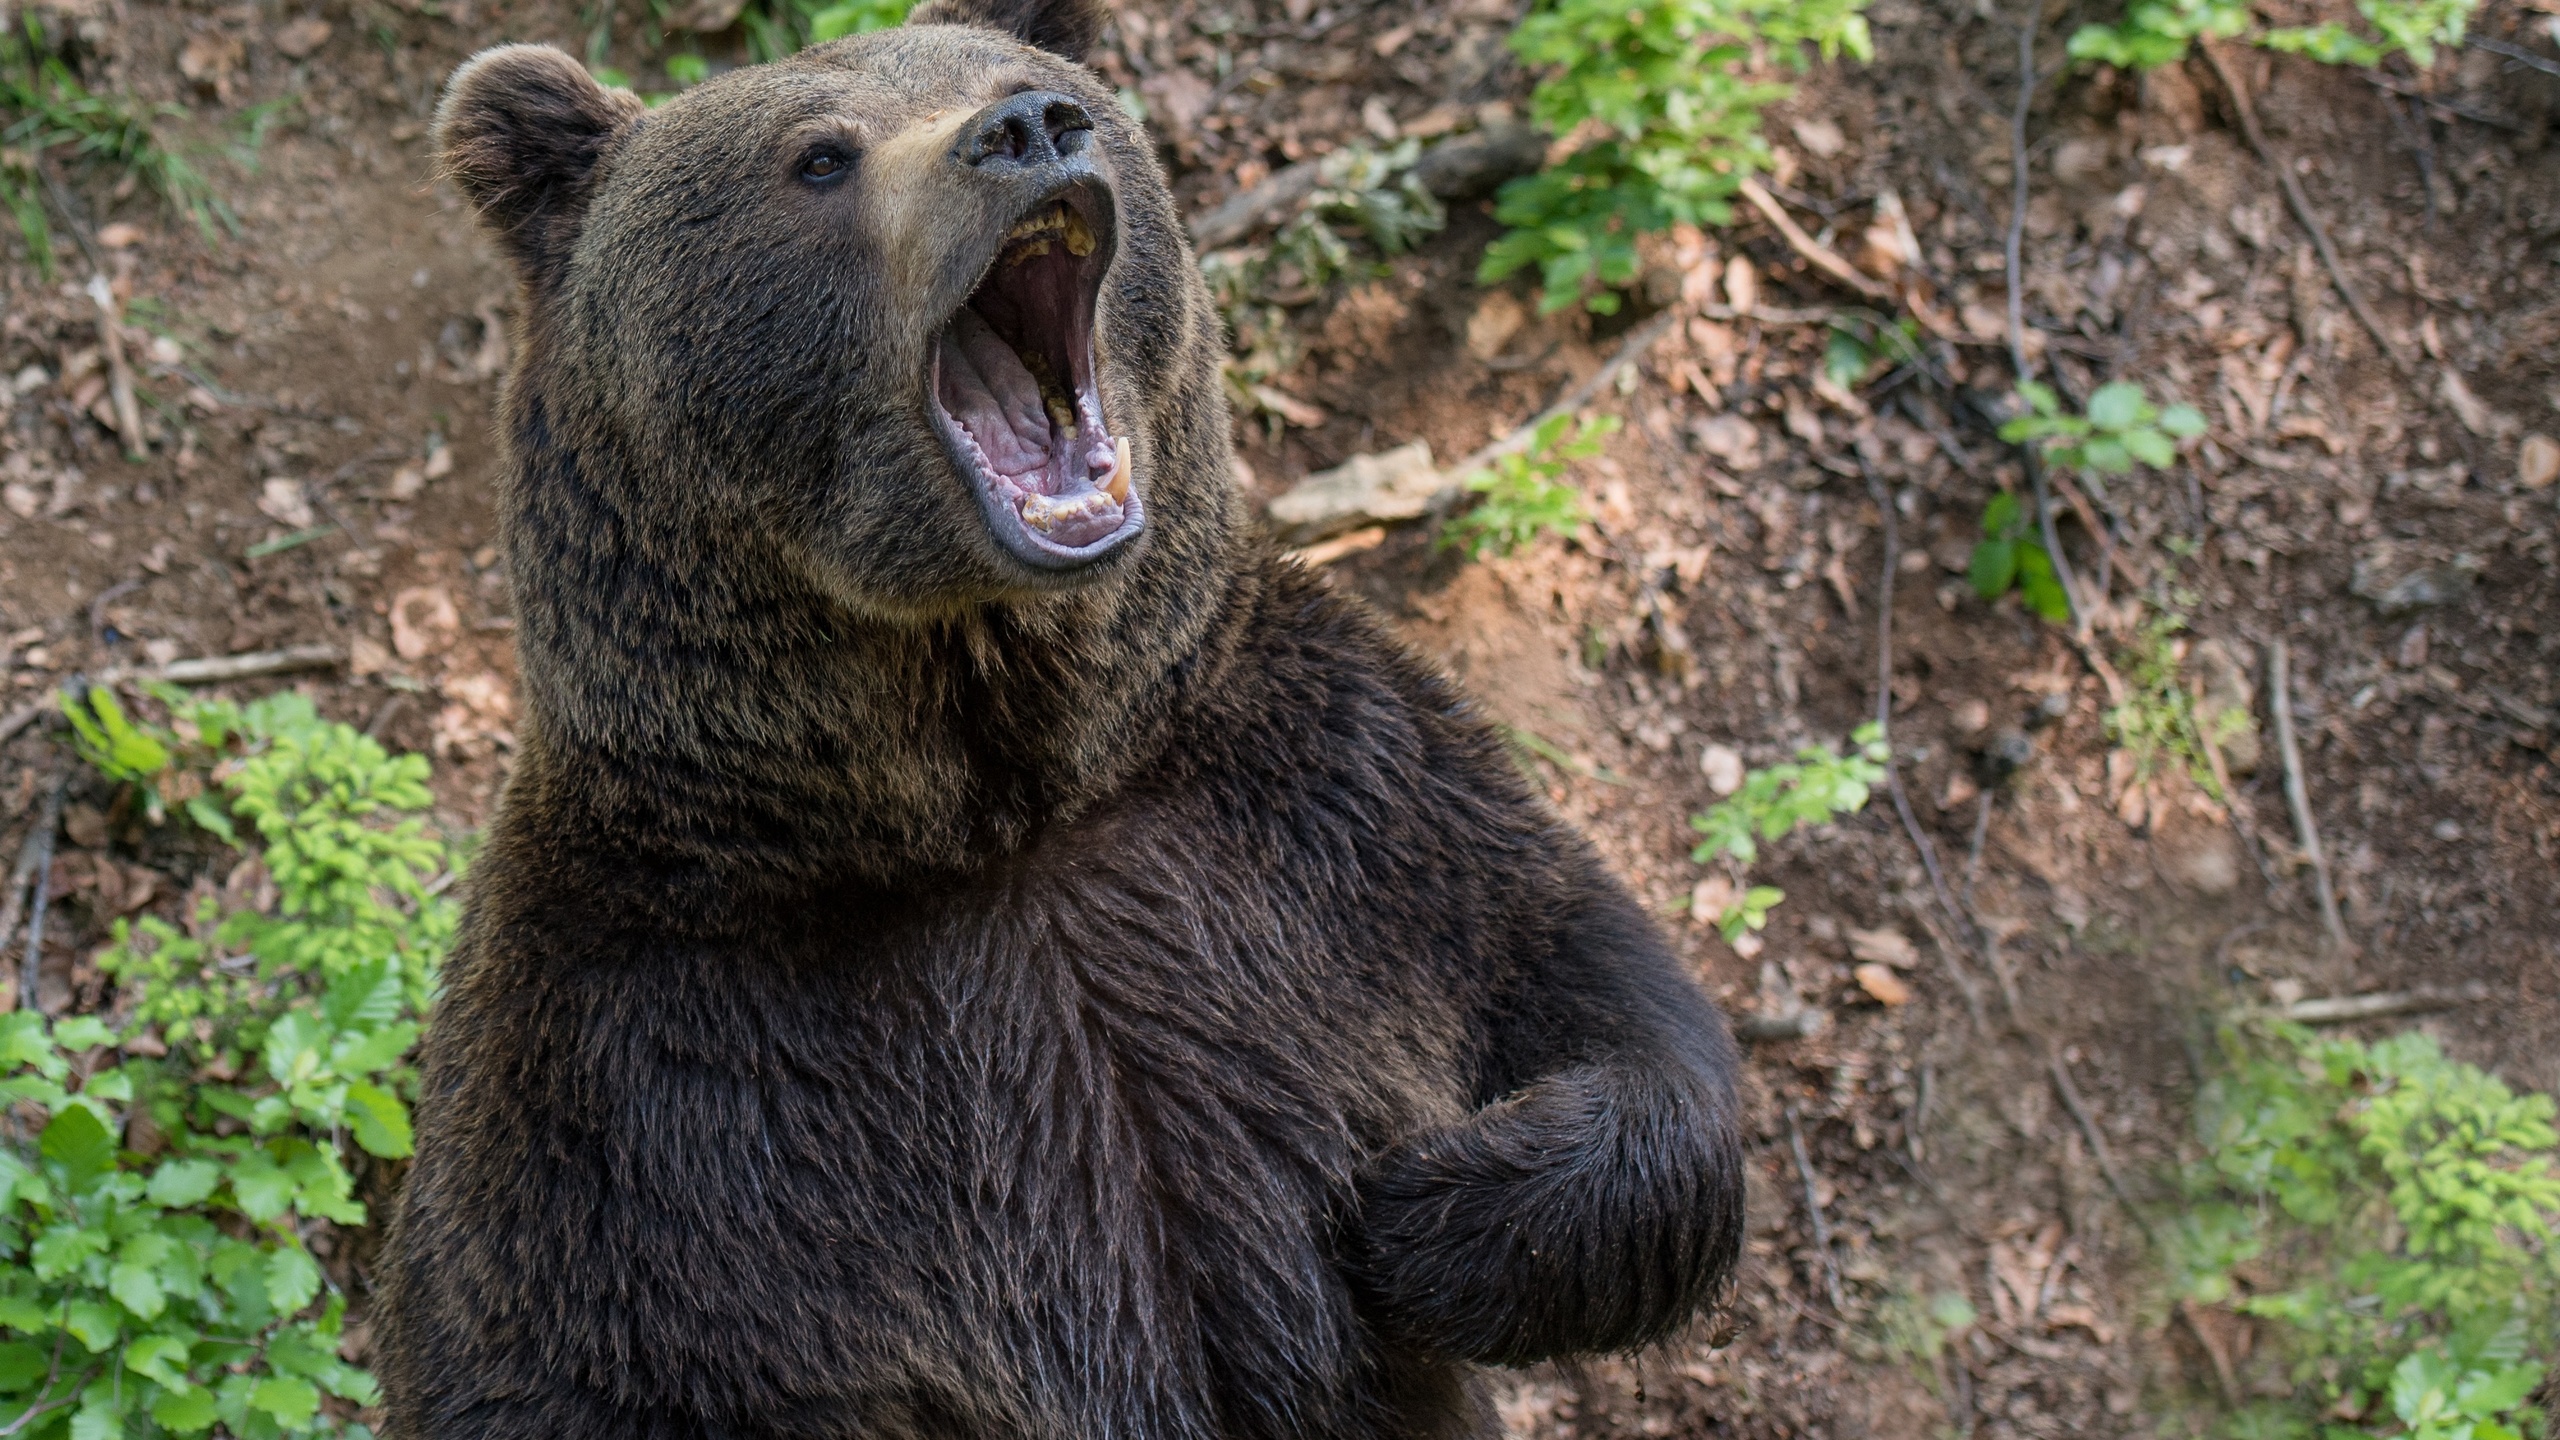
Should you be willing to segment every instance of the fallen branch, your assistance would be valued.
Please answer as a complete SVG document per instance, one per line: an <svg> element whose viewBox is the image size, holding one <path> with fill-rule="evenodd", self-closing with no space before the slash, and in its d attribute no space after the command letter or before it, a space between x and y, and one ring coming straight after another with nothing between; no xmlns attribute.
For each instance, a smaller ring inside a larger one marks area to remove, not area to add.
<svg viewBox="0 0 2560 1440"><path fill-rule="evenodd" d="M50 865L51 836L58 825L69 778L68 769L58 771L37 819L25 838L11 874L10 886L5 903L0 905L0 948L16 935L25 914L27 892L40 865ZM19 1006L32 1006L33 982L30 977L22 982Z"/></svg>
<svg viewBox="0 0 2560 1440"><path fill-rule="evenodd" d="M114 678L154 679L177 685L208 684L327 668L340 664L344 656L336 647L326 644L312 644L227 656L183 659L155 669L144 669L119 674Z"/></svg>
<svg viewBox="0 0 2560 1440"><path fill-rule="evenodd" d="M1801 1006L1779 1014L1754 1013L1742 1016L1732 1023L1737 1038L1750 1042L1775 1042L1810 1038L1829 1029L1832 1017L1828 1011L1818 1007Z"/></svg>
<svg viewBox="0 0 2560 1440"><path fill-rule="evenodd" d="M36 999L45 913L50 901L49 886L55 840L70 775L67 768L59 770L45 805L21 852L6 913L0 915L0 947L16 935L21 901L25 902L27 938L20 981L18 1009L38 1009Z"/></svg>
<svg viewBox="0 0 2560 1440"><path fill-rule="evenodd" d="M2289 691L2289 652L2285 641L2276 638L2268 645L2270 706L2284 772L2285 791L2295 824L2299 845L2312 870L2323 923L2333 947L2342 954L2352 947L2337 906L2329 870L2310 804L2294 730Z"/></svg>
<svg viewBox="0 0 2560 1440"><path fill-rule="evenodd" d="M1795 1105L1790 1102L1785 1108L1792 1156L1804 1189L1805 1202L1815 1242L1821 1253L1827 1294L1836 1314L1845 1314L1845 1305L1836 1256L1833 1250L1831 1233L1820 1198L1818 1180L1809 1158Z"/></svg>
<svg viewBox="0 0 2560 1440"><path fill-rule="evenodd" d="M2027 125L2038 80L2033 49L2043 10L2038 0L2020 28L2018 44L2020 70L2017 95L2010 121L2012 205L2004 240L2005 318L2008 346L2016 380L2022 384L2034 375L2025 346L2023 283L2024 234L2030 189ZM2039 536L2064 596L2073 635L2086 638L2086 604L2059 541L2041 457L2032 441L2018 447L2030 486Z"/></svg>
<svg viewBox="0 0 2560 1440"><path fill-rule="evenodd" d="M2470 47L2498 55L2549 75L2560 77L2560 64L2530 51L2487 36L2474 34L2465 38Z"/></svg>
<svg viewBox="0 0 2560 1440"><path fill-rule="evenodd" d="M1957 936L1966 938L1974 933L1966 911L1959 908L1947 887L1934 850L1919 824L1899 775L1898 757L1891 746L1891 696L1893 661L1893 609L1895 581L1899 566L1898 518L1888 488L1876 474L1863 452L1857 452L1859 466L1882 516L1884 551L1878 601L1876 725L1887 752L1885 767L1889 791L1906 832L1920 856L1937 898ZM1977 1030L1983 1029L1986 1019L1978 987L1952 948L1939 944Z"/></svg>
<svg viewBox="0 0 2560 1440"><path fill-rule="evenodd" d="M2276 174L2295 217L2311 237L2336 289L2384 355L2405 377L2413 369L2408 359L2401 353L2351 281L2343 263L2290 166L2280 161L2265 138L2249 95L2221 46L2209 37L2199 42L2210 64L2228 91L2246 138L2263 163Z"/></svg>
<svg viewBox="0 0 2560 1440"><path fill-rule="evenodd" d="M131 369L123 348L119 310L104 274L94 272L85 291L98 311L98 323L102 350L110 376L110 397L117 428L128 458L139 458L147 453L147 444L140 419Z"/></svg>
<svg viewBox="0 0 2560 1440"><path fill-rule="evenodd" d="M1752 178L1745 176L1740 183L1738 192L1776 228L1798 254L1819 269L1871 299L1889 302L1894 298L1891 288L1870 277L1809 235L1788 216L1779 202Z"/></svg>
<svg viewBox="0 0 2560 1440"><path fill-rule="evenodd" d="M2492 128L2521 133L2528 128L2520 122L2486 112L2451 99L2427 94L2407 82L2381 72L2365 71L2362 77L2370 84L2456 118L2467 120Z"/></svg>
<svg viewBox="0 0 2560 1440"><path fill-rule="evenodd" d="M2367 1019L2444 1010L2489 999L2488 986L2477 982L2453 989L2423 988L2409 991L2301 999L2269 1012L2282 1019L2304 1025L2348 1023Z"/></svg>
<svg viewBox="0 0 2560 1440"><path fill-rule="evenodd" d="M2048 1071L2067 1110L2078 1124L2105 1179L2127 1213L2146 1237L2156 1240L2156 1232L2136 1204L2101 1133L2080 1094L2058 1049L2048 1049Z"/></svg>

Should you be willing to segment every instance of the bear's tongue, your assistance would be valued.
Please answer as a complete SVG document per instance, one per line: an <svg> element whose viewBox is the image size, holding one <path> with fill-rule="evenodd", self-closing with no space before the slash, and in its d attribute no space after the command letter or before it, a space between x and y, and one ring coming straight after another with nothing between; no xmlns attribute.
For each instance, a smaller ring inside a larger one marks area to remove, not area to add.
<svg viewBox="0 0 2560 1440"><path fill-rule="evenodd" d="M1015 349L972 308L962 308L939 336L938 401L978 452L976 457L997 499L1013 507L1028 527L1064 548L1079 548L1116 532L1124 521L1122 504L1095 482L1111 480L1118 459L1114 444L1083 395L1051 398Z"/></svg>

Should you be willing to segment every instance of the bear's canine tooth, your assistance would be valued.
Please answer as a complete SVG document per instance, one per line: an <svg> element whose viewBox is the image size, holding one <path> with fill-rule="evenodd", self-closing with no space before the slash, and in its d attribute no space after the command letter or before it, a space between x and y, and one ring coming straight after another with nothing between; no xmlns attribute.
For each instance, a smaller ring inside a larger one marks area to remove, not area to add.
<svg viewBox="0 0 2560 1440"><path fill-rule="evenodd" d="M1115 438L1115 454L1111 480L1104 488L1104 492L1116 503L1125 505L1128 499L1131 449L1129 440L1124 436Z"/></svg>

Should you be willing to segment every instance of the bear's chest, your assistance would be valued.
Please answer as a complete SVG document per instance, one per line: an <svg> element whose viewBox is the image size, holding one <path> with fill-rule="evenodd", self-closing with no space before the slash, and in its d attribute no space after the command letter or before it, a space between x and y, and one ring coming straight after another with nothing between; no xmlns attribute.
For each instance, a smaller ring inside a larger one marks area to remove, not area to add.
<svg viewBox="0 0 2560 1440"><path fill-rule="evenodd" d="M1059 898L848 927L810 953L693 968L647 1011L693 1018L609 1047L619 1061L591 1075L597 1150L615 1158L591 1257L629 1280L634 1345L686 1389L752 1363L793 1395L833 1397L882 1433L1059 1434L1097 1422L1125 1435L1286 1431L1306 1417L1224 1415L1218 1395L1257 1394L1323 1413L1353 1390L1360 1342L1338 1250L1353 1174L1364 1155L1461 1103L1442 1041L1282 924L1255 925L1251 900L1229 897L1212 918L1202 899L1087 883Z"/></svg>

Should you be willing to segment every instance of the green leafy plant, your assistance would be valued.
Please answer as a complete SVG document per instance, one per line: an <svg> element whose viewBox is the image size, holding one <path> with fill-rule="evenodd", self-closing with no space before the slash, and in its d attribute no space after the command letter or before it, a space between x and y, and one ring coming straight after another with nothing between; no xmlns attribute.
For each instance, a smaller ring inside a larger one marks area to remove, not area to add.
<svg viewBox="0 0 2560 1440"><path fill-rule="evenodd" d="M1983 539L1977 542L1971 557L1970 578L1978 596L1994 601L2016 588L2030 610L2057 624L2069 619L2069 604L2046 548L2034 535L2031 521L2015 493L2002 490L1987 503L1981 522Z"/></svg>
<svg viewBox="0 0 2560 1440"><path fill-rule="evenodd" d="M2116 25L2087 24L2074 34L2067 49L2074 58L2148 70L2182 59L2195 39L2247 37L2247 42L2336 64L2372 67L2394 54L2405 54L2421 69L2434 65L2438 46L2459 46L2479 0L2357 0L2356 8L2373 33L2365 36L2341 22L2252 30L2254 16L2242 0L2137 0Z"/></svg>
<svg viewBox="0 0 2560 1440"><path fill-rule="evenodd" d="M1822 373L1842 390L1852 390L1864 382L1880 363L1910 363L1921 359L1918 323L1912 319L1888 320L1869 311L1844 310L1832 318L1826 339Z"/></svg>
<svg viewBox="0 0 2560 1440"><path fill-rule="evenodd" d="M1806 44L1826 58L1845 52L1863 60L1873 52L1860 0L1545 0L1518 25L1509 43L1524 61L1547 72L1531 99L1537 125L1574 143L1560 162L1503 187L1496 216L1509 230L1488 249L1478 274L1487 284L1534 265L1541 276L1543 310L1552 311L1580 301L1596 313L1612 313L1639 272L1637 238L1681 224L1716 225L1731 219L1730 202L1745 178L1768 163L1769 149L1760 134L1762 110L1792 92L1783 84L1749 77L1757 52L1800 66Z"/></svg>
<svg viewBox="0 0 2560 1440"><path fill-rule="evenodd" d="M377 1398L373 1378L338 1355L345 1310L311 1249L333 1227L366 1223L349 1156L397 1159L411 1150L406 1060L454 927L450 851L416 814L428 805L423 759L395 756L291 694L242 707L170 693L171 726L140 726L102 691L69 708L84 752L109 778L200 798L188 821L251 850L221 897L201 892L182 926L155 918L119 925L98 963L118 984L115 1013L47 1022L30 1009L0 1017L0 1091L35 1138L0 1143L0 1433L79 1439L203 1434L217 1425L234 1437L366 1433L346 1416Z"/></svg>
<svg viewBox="0 0 2560 1440"><path fill-rule="evenodd" d="M2377 1042L2322 1037L2294 1025L2254 1022L2222 1031L2223 1072L2200 1092L2197 1129L2203 1155L2180 1173L2183 1204L2166 1226L2176 1299L2231 1307L2271 1323L2290 1396L2250 1418L2252 1430L2343 1438L2380 1433L2450 1440L2517 1440L2535 1421L2526 1401L2560 1332L2560 1152L2552 1096L2515 1093L2495 1077L2447 1058L2431 1038L2414 1032ZM2359 1417L2354 1427L2320 1423L2321 1417Z"/></svg>
<svg viewBox="0 0 2560 1440"><path fill-rule="evenodd" d="M1702 837L1690 852L1693 863L1706 864L1724 858L1738 870L1757 861L1761 843L1775 842L1801 828L1824 824L1864 809L1875 785L1884 781L1890 751L1878 726L1871 722L1853 731L1846 753L1835 753L1826 746L1804 746L1794 761L1747 772L1737 792L1689 819L1690 828ZM1765 928L1770 913L1786 896L1776 887L1754 886L1744 889L1713 919L1728 943Z"/></svg>
<svg viewBox="0 0 2560 1440"><path fill-rule="evenodd" d="M1489 551L1505 556L1547 534L1570 534L1587 518L1579 492L1561 478L1573 462L1599 455L1604 438L1621 427L1617 416L1588 416L1577 424L1571 415L1557 415L1538 425L1524 448L1497 457L1490 468L1468 476L1463 486L1477 501L1449 523L1438 541L1442 547L1463 548L1473 560Z"/></svg>
<svg viewBox="0 0 2560 1440"><path fill-rule="evenodd" d="M174 107L146 108L131 101L92 92L50 48L39 20L30 10L15 31L0 24L0 198L17 224L40 273L49 281L54 273L53 237L45 199L43 167L56 152L76 164L106 165L139 181L212 238L218 224L236 229L236 218L195 165L173 148L159 132L158 119L183 114Z"/></svg>
<svg viewBox="0 0 2560 1440"><path fill-rule="evenodd" d="M2109 475L2128 474L2137 463L2163 469L2175 463L2177 442L2201 434L2206 426L2201 413L2189 404L2155 407L2139 385L2122 381L2104 385L2091 394L2085 415L2071 415L2051 387L2022 379L2017 388L2029 411L2005 423L1998 432L2005 442L2036 445L2048 463L2065 469Z"/></svg>
<svg viewBox="0 0 2560 1440"><path fill-rule="evenodd" d="M2180 616L2164 611L2147 622L2122 662L2127 695L2106 713L2105 722L2110 737L2134 757L2136 781L2148 779L2165 763L2179 766L2207 794L2218 800L2225 798L2206 754L2206 742L2223 747L2254 726L2245 709L2224 709L2207 724L2185 675L2178 634L2185 626Z"/></svg>
<svg viewBox="0 0 2560 1440"><path fill-rule="evenodd" d="M1748 772L1737 792L1690 819L1690 827L1703 837L1693 848L1691 859L1701 865L1722 856L1745 866L1757 860L1760 843L1780 840L1798 828L1827 823L1837 816L1858 813L1869 800L1872 787L1886 779L1885 763L1890 753L1878 726L1871 722L1852 732L1850 749L1837 755L1826 746L1805 746L1794 761Z"/></svg>

